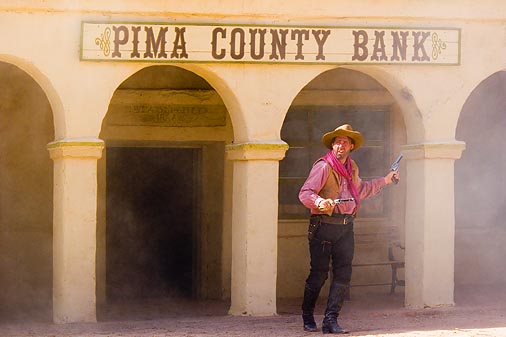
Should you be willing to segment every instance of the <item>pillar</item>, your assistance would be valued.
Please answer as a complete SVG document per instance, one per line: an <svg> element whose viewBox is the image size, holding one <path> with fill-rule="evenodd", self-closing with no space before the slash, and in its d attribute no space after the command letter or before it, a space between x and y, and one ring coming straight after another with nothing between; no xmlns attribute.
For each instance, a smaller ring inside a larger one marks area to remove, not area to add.
<svg viewBox="0 0 506 337"><path fill-rule="evenodd" d="M55 323L88 322L96 322L96 233L97 181L97 160L101 157L104 145L101 139L68 139L58 141L48 144L49 153L54 162L54 187L53 260L53 319Z"/></svg>
<svg viewBox="0 0 506 337"><path fill-rule="evenodd" d="M407 307L417 308L454 305L454 247L455 225L454 196L454 161L460 157L465 147L463 142L453 141L444 143L427 143L404 146L403 151L407 164L406 223L405 279L406 277L405 303Z"/></svg>
<svg viewBox="0 0 506 337"><path fill-rule="evenodd" d="M278 221L278 189L279 161L283 158L288 147L286 143L280 141L271 143L253 143L233 144L227 146L227 158L233 161L232 242L231 291L231 306L229 311L230 315L242 315L263 316L276 314L277 243Z"/></svg>

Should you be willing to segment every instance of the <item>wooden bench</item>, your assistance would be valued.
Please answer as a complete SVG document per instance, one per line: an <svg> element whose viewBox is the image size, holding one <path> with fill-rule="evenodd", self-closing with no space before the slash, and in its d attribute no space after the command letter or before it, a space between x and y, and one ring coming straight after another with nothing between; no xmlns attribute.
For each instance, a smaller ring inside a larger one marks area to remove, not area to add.
<svg viewBox="0 0 506 337"><path fill-rule="evenodd" d="M389 262L391 262L392 276L392 281L390 293L392 294L396 292L395 291L396 286L405 286L405 280L403 280L399 279L397 273L398 269L402 269L406 266L404 260L397 259L396 255L394 253L394 248L398 248L404 251L405 248L399 243L395 243L395 244L390 245L388 249L388 254Z"/></svg>
<svg viewBox="0 0 506 337"><path fill-rule="evenodd" d="M391 270L391 281L388 283L378 283L356 284L351 285L350 287L360 287L383 286L390 286L390 293L394 294L397 286L405 286L405 281L398 278L398 270L404 268L405 265L403 260L399 259L393 251L397 248L403 250L405 249L398 243L391 243L388 248L387 261L382 261L367 263L361 263L353 264L353 268L371 267L384 266L390 266ZM349 299L349 294L347 295L348 299Z"/></svg>

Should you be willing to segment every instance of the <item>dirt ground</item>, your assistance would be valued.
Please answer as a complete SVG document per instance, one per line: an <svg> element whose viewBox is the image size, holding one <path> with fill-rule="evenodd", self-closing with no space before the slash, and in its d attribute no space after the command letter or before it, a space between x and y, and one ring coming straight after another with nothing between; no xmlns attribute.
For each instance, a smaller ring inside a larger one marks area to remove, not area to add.
<svg viewBox="0 0 506 337"><path fill-rule="evenodd" d="M57 325L51 323L46 319L27 318L0 322L0 336L177 336L260 336L264 337L285 336L317 336L322 333L307 333L302 330L299 301L287 300L278 302L278 315L265 317L235 316L227 315L228 304L221 302L195 302L170 299L162 299L136 303L119 303L102 308L98 314L99 322ZM403 307L403 294L388 294L370 295L366 297L353 298L345 303L340 319L340 324L351 331L350 336L506 336L506 290L467 289L456 294L456 305L449 307L410 309ZM317 305L316 318L319 325L325 305L323 299Z"/></svg>

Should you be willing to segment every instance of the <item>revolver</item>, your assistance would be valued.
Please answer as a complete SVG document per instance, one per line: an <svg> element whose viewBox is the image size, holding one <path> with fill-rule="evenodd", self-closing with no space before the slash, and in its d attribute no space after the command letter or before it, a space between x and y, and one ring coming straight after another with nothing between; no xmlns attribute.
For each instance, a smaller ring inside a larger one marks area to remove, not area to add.
<svg viewBox="0 0 506 337"><path fill-rule="evenodd" d="M342 198L340 199L334 199L333 201L335 206L336 205L341 204L341 203L350 201L354 201L356 199L352 198Z"/></svg>
<svg viewBox="0 0 506 337"><path fill-rule="evenodd" d="M333 202L334 206L340 204L344 202L353 201L356 199L352 198L341 198L339 199L334 199ZM325 209L323 207L319 207L320 211L321 210Z"/></svg>
<svg viewBox="0 0 506 337"><path fill-rule="evenodd" d="M399 164L403 157L403 156L401 153L397 158L392 164L390 170L393 171L398 171L399 167ZM400 181L399 180L395 178L391 178L395 185L396 184Z"/></svg>

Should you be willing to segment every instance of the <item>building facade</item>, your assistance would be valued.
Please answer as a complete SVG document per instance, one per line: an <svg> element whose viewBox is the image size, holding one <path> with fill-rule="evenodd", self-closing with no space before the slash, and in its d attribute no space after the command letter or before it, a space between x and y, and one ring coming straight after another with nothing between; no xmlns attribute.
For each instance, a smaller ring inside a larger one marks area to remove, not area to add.
<svg viewBox="0 0 506 337"><path fill-rule="evenodd" d="M320 135L346 122L363 133L367 142L353 157L360 164L362 179L383 176L399 153L403 153L400 184L363 204L356 226L356 264L373 264L372 268L355 268L352 284L355 292L384 291L391 271L383 265L389 244L398 241L405 249L405 304L410 307L454 305L456 288L506 284L505 253L501 248L506 241L502 186L506 159L498 145L506 128L505 103L506 5L499 1L409 1L376 2L238 1L9 1L0 3L0 277L2 315L28 308L51 312L54 323L96 321L98 305L117 300L180 296L207 299L230 299L230 315L274 315L278 298L301 297L308 266L307 238L307 212L297 200L298 190L313 163L324 151ZM379 283L380 287L358 287Z"/></svg>

